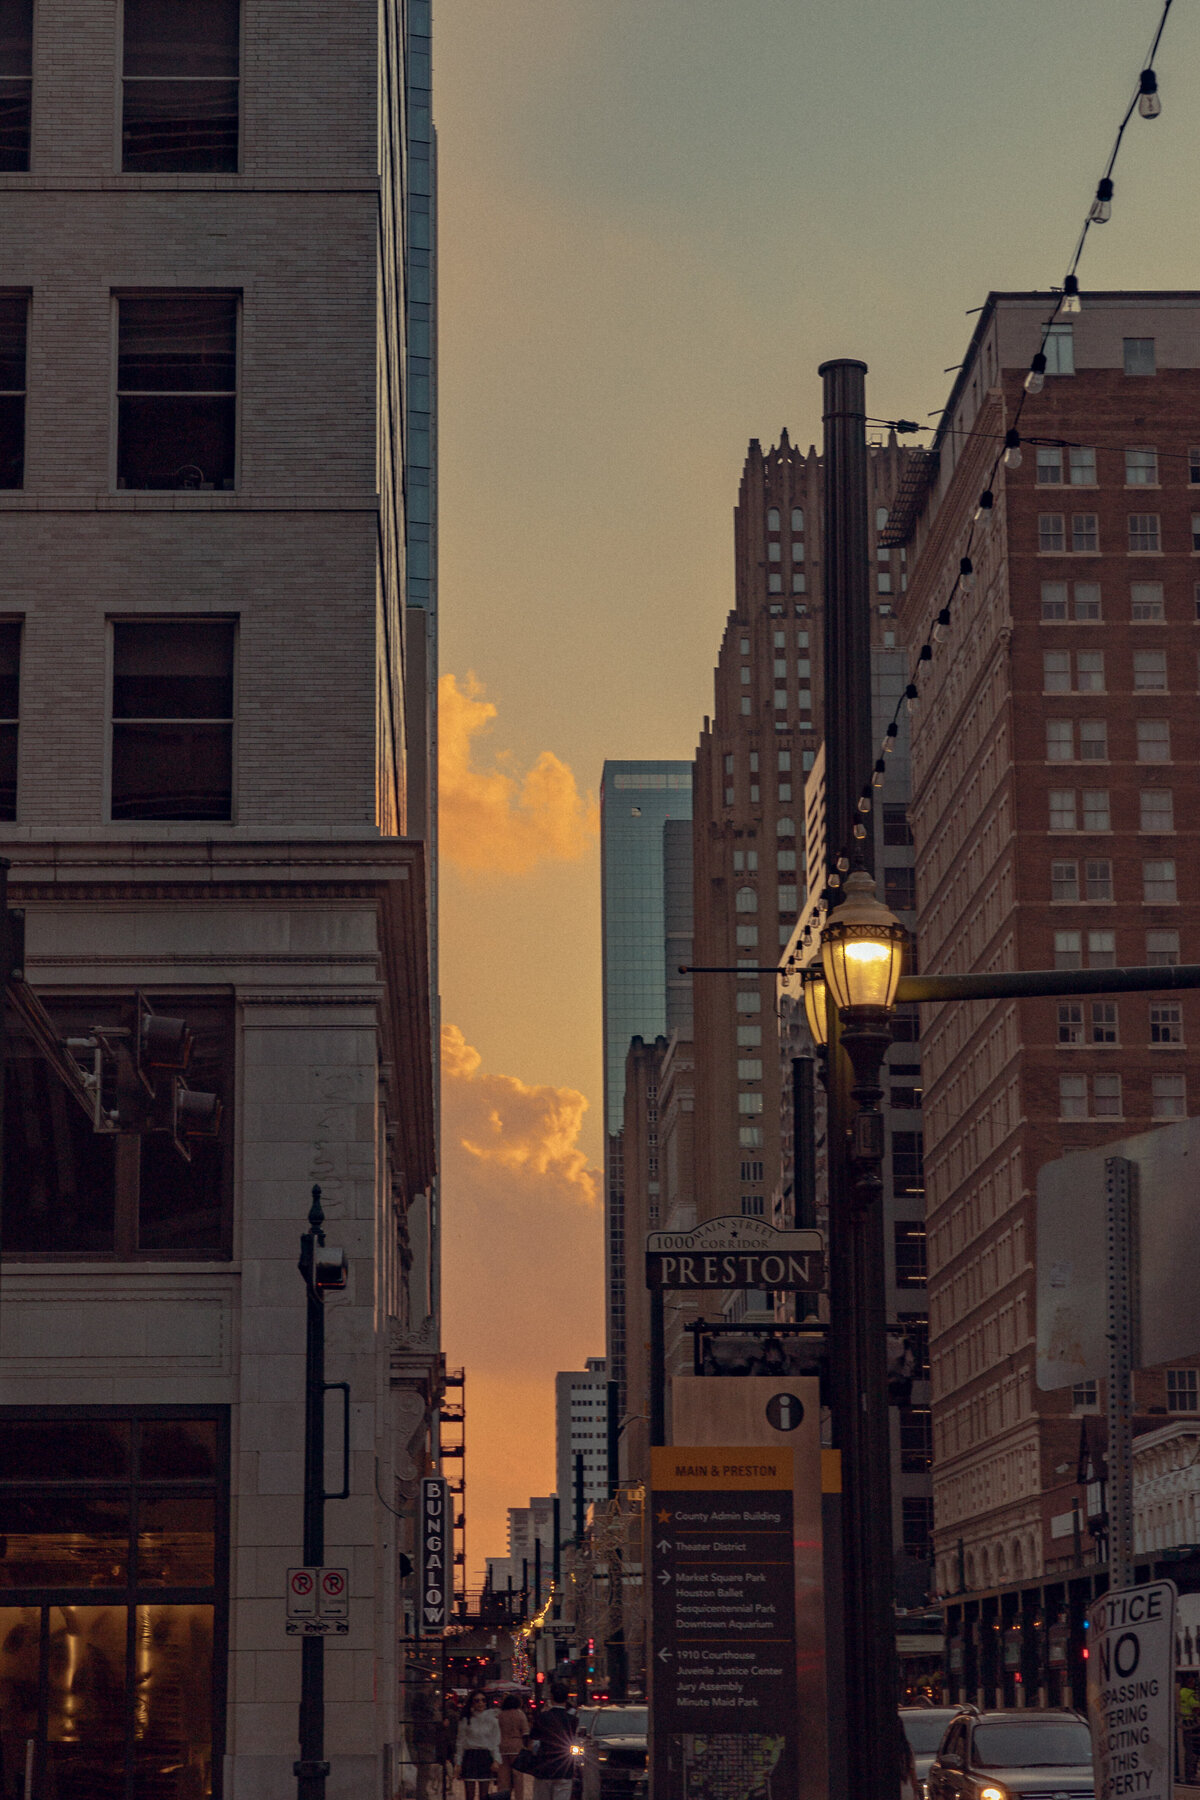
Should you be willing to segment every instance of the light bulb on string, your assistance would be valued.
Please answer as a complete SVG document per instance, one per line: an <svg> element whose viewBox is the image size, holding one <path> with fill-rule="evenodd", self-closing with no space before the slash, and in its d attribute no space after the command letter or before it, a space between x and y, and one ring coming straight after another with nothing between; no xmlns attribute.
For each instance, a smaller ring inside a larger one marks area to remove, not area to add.
<svg viewBox="0 0 1200 1800"><path fill-rule="evenodd" d="M830 872L827 878L827 888L830 890L836 890L841 885L841 876L836 872Z"/></svg>
<svg viewBox="0 0 1200 1800"><path fill-rule="evenodd" d="M1162 104L1158 92L1157 76L1154 70L1148 68L1141 71L1139 79L1139 90L1138 110L1141 117L1151 119L1158 117L1162 111Z"/></svg>
<svg viewBox="0 0 1200 1800"><path fill-rule="evenodd" d="M905 689L905 698L907 709L910 715L914 712L919 695L919 691L915 683L910 682Z"/></svg>
<svg viewBox="0 0 1200 1800"><path fill-rule="evenodd" d="M974 566L970 557L965 556L960 559L959 584L963 592L968 594L973 591L975 584Z"/></svg>
<svg viewBox="0 0 1200 1800"><path fill-rule="evenodd" d="M857 801L857 809L860 814L869 814L871 810L871 798L869 788L865 788Z"/></svg>
<svg viewBox="0 0 1200 1800"><path fill-rule="evenodd" d="M860 822L856 821L853 827L853 835L856 840L861 841L865 839L867 834L865 825Z"/></svg>
<svg viewBox="0 0 1200 1800"><path fill-rule="evenodd" d="M951 616L949 608L940 609L931 634L934 643L941 642L950 624Z"/></svg>
<svg viewBox="0 0 1200 1800"><path fill-rule="evenodd" d="M922 646L918 658L918 664L929 662L932 660L932 646L931 642L927 640Z"/></svg>
<svg viewBox="0 0 1200 1800"><path fill-rule="evenodd" d="M846 873L849 868L849 858L844 852L838 856L836 863L836 868L839 873Z"/></svg>
<svg viewBox="0 0 1200 1800"><path fill-rule="evenodd" d="M975 522L980 521L985 513L992 511L994 506L994 496L991 488L983 490L979 497L974 515Z"/></svg>
<svg viewBox="0 0 1200 1800"><path fill-rule="evenodd" d="M1082 310L1077 277L1073 274L1069 274L1064 278L1063 289L1063 295L1059 309L1063 315L1078 315Z"/></svg>
<svg viewBox="0 0 1200 1800"><path fill-rule="evenodd" d="M890 754L894 749L899 733L899 724L897 719L893 718L886 728L883 749L885 755Z"/></svg>
<svg viewBox="0 0 1200 1800"><path fill-rule="evenodd" d="M1047 359L1044 353L1039 350L1032 359L1029 372L1026 377L1024 385L1027 393L1032 394L1040 393L1044 387L1045 373L1047 365Z"/></svg>
<svg viewBox="0 0 1200 1800"><path fill-rule="evenodd" d="M883 787L886 771L886 764L880 757L875 763L872 778L872 786L877 789Z"/></svg>
<svg viewBox="0 0 1200 1800"><path fill-rule="evenodd" d="M1006 468L1013 470L1020 468L1022 464L1021 440L1019 432L1014 428L1010 428L1006 433L1005 440L1004 463Z"/></svg>
<svg viewBox="0 0 1200 1800"><path fill-rule="evenodd" d="M1114 185L1110 178L1106 177L1100 180L1097 187L1096 196L1091 206L1088 217L1091 223L1100 224L1110 221L1111 216Z"/></svg>

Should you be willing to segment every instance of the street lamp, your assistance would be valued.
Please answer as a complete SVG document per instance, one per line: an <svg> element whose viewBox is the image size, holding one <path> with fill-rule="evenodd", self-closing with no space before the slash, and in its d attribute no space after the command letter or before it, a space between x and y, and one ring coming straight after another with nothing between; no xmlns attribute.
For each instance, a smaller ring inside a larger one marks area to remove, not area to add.
<svg viewBox="0 0 1200 1800"><path fill-rule="evenodd" d="M860 1207L867 1207L882 1188L879 1170L884 1151L884 1121L878 1105L883 1091L878 1082L880 1067L892 1039L890 1018L901 973L902 955L907 933L891 911L877 899L873 876L862 868L847 877L845 901L830 916L822 932L821 956L827 994L840 1013L839 1040L853 1067L854 1081L849 1091L857 1109L850 1125L849 1153L855 1168L855 1197Z"/></svg>
<svg viewBox="0 0 1200 1800"><path fill-rule="evenodd" d="M800 972L801 989L807 1025L815 1045L823 1050L828 1042L827 988L823 964L819 952L814 957Z"/></svg>

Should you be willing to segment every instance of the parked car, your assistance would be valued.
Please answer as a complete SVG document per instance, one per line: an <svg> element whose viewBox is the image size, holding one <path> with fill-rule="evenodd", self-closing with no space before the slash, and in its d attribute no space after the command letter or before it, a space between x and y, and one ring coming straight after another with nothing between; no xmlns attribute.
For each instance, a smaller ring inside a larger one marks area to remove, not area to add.
<svg viewBox="0 0 1200 1800"><path fill-rule="evenodd" d="M915 1768L921 1794L928 1800L928 1780L930 1769L948 1727L962 1713L959 1707L928 1707L915 1706L899 1708L900 1718L913 1755Z"/></svg>
<svg viewBox="0 0 1200 1800"><path fill-rule="evenodd" d="M648 1786L647 1753L648 1709L644 1706L605 1707L598 1710L591 1722L584 1744L582 1790L582 1800L628 1800L645 1795Z"/></svg>
<svg viewBox="0 0 1200 1800"><path fill-rule="evenodd" d="M962 1715L948 1727L928 1775L929 1800L1094 1800L1094 1782L1090 1732L1082 1715L1070 1709L1032 1709L988 1711Z"/></svg>

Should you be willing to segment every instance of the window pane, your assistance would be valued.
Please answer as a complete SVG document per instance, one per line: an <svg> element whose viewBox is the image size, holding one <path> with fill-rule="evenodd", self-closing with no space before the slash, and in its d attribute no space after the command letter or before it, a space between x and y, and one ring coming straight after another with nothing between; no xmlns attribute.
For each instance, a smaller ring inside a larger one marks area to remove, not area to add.
<svg viewBox="0 0 1200 1800"><path fill-rule="evenodd" d="M129 1422L120 1420L72 1420L67 1430L59 1420L25 1420L0 1418L0 1469L6 1482L128 1479L131 1467Z"/></svg>
<svg viewBox="0 0 1200 1800"><path fill-rule="evenodd" d="M139 623L119 622L114 625L113 716L119 719L229 720L233 712L233 658L234 626L232 621L183 620Z"/></svg>
<svg viewBox="0 0 1200 1800"><path fill-rule="evenodd" d="M156 77L174 76L205 77L238 75L239 21L239 0L124 0L124 72L126 76Z"/></svg>
<svg viewBox="0 0 1200 1800"><path fill-rule="evenodd" d="M1151 338L1125 338L1123 342L1124 356L1124 374L1129 375L1153 375L1155 371L1155 340Z"/></svg>
<svg viewBox="0 0 1200 1800"><path fill-rule="evenodd" d="M1083 790L1083 828L1087 831L1107 832L1111 828L1108 790Z"/></svg>
<svg viewBox="0 0 1200 1800"><path fill-rule="evenodd" d="M1038 484L1049 485L1059 484L1062 480L1062 450L1056 446L1039 446L1036 453L1036 479Z"/></svg>
<svg viewBox="0 0 1200 1800"><path fill-rule="evenodd" d="M1076 827L1076 794L1073 790L1051 790L1049 796L1049 828L1053 831L1074 831Z"/></svg>
<svg viewBox="0 0 1200 1800"><path fill-rule="evenodd" d="M1039 551L1062 551L1065 547L1065 521L1063 513L1040 514L1038 518L1039 538Z"/></svg>
<svg viewBox="0 0 1200 1800"><path fill-rule="evenodd" d="M5 1075L4 1186L4 1249L7 1256L49 1252L96 1253L114 1249L115 1201L115 1137L96 1135L82 1109L71 1099L30 1039L14 1032ZM89 1019L72 1020L76 1030L86 1031ZM67 1018L56 1008L55 1021L66 1028Z"/></svg>
<svg viewBox="0 0 1200 1800"><path fill-rule="evenodd" d="M1043 653L1043 687L1045 692L1070 692L1070 662L1069 653L1064 651L1048 651Z"/></svg>
<svg viewBox="0 0 1200 1800"><path fill-rule="evenodd" d="M1154 1076L1152 1087L1152 1116L1158 1119L1186 1117L1186 1095L1185 1078L1181 1075Z"/></svg>
<svg viewBox="0 0 1200 1800"><path fill-rule="evenodd" d="M1164 720L1139 720L1136 727L1137 735L1138 760L1142 762L1164 762L1170 760L1169 721Z"/></svg>
<svg viewBox="0 0 1200 1800"><path fill-rule="evenodd" d="M138 1243L140 1249L218 1251L224 1242L225 1198L232 1146L232 1110L229 1105L233 1051L228 1010L182 999L164 1004L171 1013L186 1016L194 1037L187 1078L189 1089L216 1094L223 1104L218 1135L189 1138L190 1159L184 1159L169 1132L145 1133L140 1140Z"/></svg>
<svg viewBox="0 0 1200 1800"><path fill-rule="evenodd" d="M139 1497L138 1510L137 1581L145 1587L210 1587L214 1579L215 1501L209 1496Z"/></svg>
<svg viewBox="0 0 1200 1800"><path fill-rule="evenodd" d="M48 1698L46 1733L47 1791L60 1800L116 1800L124 1793L124 1762L127 1611L124 1607L51 1606L48 1616L49 1646L47 1674Z"/></svg>
<svg viewBox="0 0 1200 1800"><path fill-rule="evenodd" d="M1081 760L1103 761L1107 759L1107 729L1105 721L1083 720L1080 724L1079 731Z"/></svg>
<svg viewBox="0 0 1200 1800"><path fill-rule="evenodd" d="M1147 966L1173 966L1178 964L1180 959L1179 934L1177 930L1151 930L1146 933L1146 954Z"/></svg>
<svg viewBox="0 0 1200 1800"><path fill-rule="evenodd" d="M142 1482L155 1480L214 1479L216 1474L217 1441L215 1420L207 1419L141 1420L139 1427L139 1477Z"/></svg>
<svg viewBox="0 0 1200 1800"><path fill-rule="evenodd" d="M1157 650L1135 652L1133 659L1135 691L1163 691L1167 688L1166 656L1164 651Z"/></svg>
<svg viewBox="0 0 1200 1800"><path fill-rule="evenodd" d="M1069 720L1048 720L1046 724L1046 752L1048 761L1070 761L1074 759L1073 725Z"/></svg>
<svg viewBox="0 0 1200 1800"><path fill-rule="evenodd" d="M237 299L234 294L219 292L170 296L127 297L120 300L118 388L122 392L221 392L233 390L236 384L236 337Z"/></svg>
<svg viewBox="0 0 1200 1800"><path fill-rule="evenodd" d="M41 1613L39 1607L0 1607L0 1771L20 1772L20 1786L10 1776L5 1779L5 1795L16 1797L22 1794L27 1741L39 1735L38 1703L41 1659Z"/></svg>
<svg viewBox="0 0 1200 1800"><path fill-rule="evenodd" d="M1067 602L1067 584L1063 582L1042 582L1041 587L1041 616L1043 620L1064 620L1068 617Z"/></svg>
<svg viewBox="0 0 1200 1800"><path fill-rule="evenodd" d="M1051 866L1051 899L1057 901L1077 901L1079 897L1078 882L1078 864L1072 861L1054 861Z"/></svg>
<svg viewBox="0 0 1200 1800"><path fill-rule="evenodd" d="M1101 592L1099 584L1079 582L1075 586L1075 618L1079 621L1098 621L1101 617Z"/></svg>
<svg viewBox="0 0 1200 1800"><path fill-rule="evenodd" d="M1125 452L1125 477L1126 485L1158 485L1157 453L1155 449L1146 448L1134 449L1127 448Z"/></svg>
<svg viewBox="0 0 1200 1800"><path fill-rule="evenodd" d="M1070 375L1074 373L1073 341L1073 327L1069 324L1050 326L1043 349L1047 359L1046 372L1052 375Z"/></svg>
<svg viewBox="0 0 1200 1800"><path fill-rule="evenodd" d="M211 1792L213 1608L205 1605L161 1605L136 1608L134 1656L139 1675L137 1726L134 1737L133 1800L188 1800Z"/></svg>
<svg viewBox="0 0 1200 1800"><path fill-rule="evenodd" d="M1060 1094L1060 1116L1065 1119L1086 1117L1086 1082L1083 1076L1061 1076L1059 1080Z"/></svg>
<svg viewBox="0 0 1200 1800"><path fill-rule="evenodd" d="M1163 583L1131 583L1131 616L1134 621L1157 621L1164 619L1164 594Z"/></svg>
<svg viewBox="0 0 1200 1800"><path fill-rule="evenodd" d="M123 169L128 172L238 172L238 82L221 80L126 80L124 87L123 136Z"/></svg>
<svg viewBox="0 0 1200 1800"><path fill-rule="evenodd" d="M1054 968L1059 969L1079 969L1082 965L1082 940L1080 931L1059 931L1054 933Z"/></svg>
<svg viewBox="0 0 1200 1800"><path fill-rule="evenodd" d="M1173 811L1173 796L1171 790L1142 790L1140 797L1140 826L1143 831L1170 831L1174 830Z"/></svg>
<svg viewBox="0 0 1200 1800"><path fill-rule="evenodd" d="M129 1497L123 1496L103 1497L97 1494L57 1495L43 1491L34 1495L0 1494L0 1532L7 1546L0 1560L0 1585L7 1588L44 1586L67 1587L109 1587L122 1585L128 1580Z"/></svg>
<svg viewBox="0 0 1200 1800"><path fill-rule="evenodd" d="M0 0L0 172L23 172L29 169L32 82L32 0Z"/></svg>
<svg viewBox="0 0 1200 1800"><path fill-rule="evenodd" d="M120 397L118 404L118 484L119 488L166 491L228 491L235 485L236 403L233 395L210 398Z"/></svg>
<svg viewBox="0 0 1200 1800"><path fill-rule="evenodd" d="M1098 525L1097 514L1074 514L1072 518L1072 549L1076 551L1095 551L1098 547Z"/></svg>
<svg viewBox="0 0 1200 1800"><path fill-rule="evenodd" d="M112 775L112 819L228 820L231 815L232 775L232 727L219 725L116 725L113 734Z"/></svg>
<svg viewBox="0 0 1200 1800"><path fill-rule="evenodd" d="M1094 968L1116 967L1115 931L1107 930L1088 932L1088 966Z"/></svg>
<svg viewBox="0 0 1200 1800"><path fill-rule="evenodd" d="M1076 485L1095 485L1097 480L1096 469L1096 453L1093 447L1076 446L1069 449L1069 461L1071 484Z"/></svg>
<svg viewBox="0 0 1200 1800"><path fill-rule="evenodd" d="M1105 684L1104 679L1104 656L1102 651L1079 651L1076 658L1076 685L1079 692L1103 692Z"/></svg>

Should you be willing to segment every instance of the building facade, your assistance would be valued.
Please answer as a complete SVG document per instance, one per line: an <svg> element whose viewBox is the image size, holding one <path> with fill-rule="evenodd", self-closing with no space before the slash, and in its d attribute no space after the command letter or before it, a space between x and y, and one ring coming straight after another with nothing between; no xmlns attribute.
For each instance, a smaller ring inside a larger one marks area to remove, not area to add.
<svg viewBox="0 0 1200 1800"><path fill-rule="evenodd" d="M0 151L0 489L4 684L2 838L26 938L5 1082L3 1281L0 1296L0 1485L7 1588L0 1656L4 1769L22 1768L31 1741L34 1793L267 1800L294 1792L301 1648L285 1629L286 1570L302 1559L305 1291L295 1264L313 1187L320 1186L329 1240L348 1254L348 1285L327 1299L327 1379L348 1384L348 1498L326 1504L326 1561L349 1569L349 1630L325 1652L330 1793L392 1796L404 1757L400 1694L416 1487L431 1461L439 1393L430 909L430 661L405 588L406 269L417 275L405 180L406 129L431 149L428 119L406 108L403 6L74 1L68 6L6 9L30 75ZM410 75L428 78L428 6L414 0ZM165 1021L183 1020L192 1046L164 1061Z"/></svg>
<svg viewBox="0 0 1200 1800"><path fill-rule="evenodd" d="M918 933L922 971L1071 968L1185 962L1198 958L1196 626L1200 613L1200 448L1192 443L1200 378L1196 294L1095 293L1049 332L1044 387L1024 396L1019 467L999 467L973 542L974 590L955 596L948 638L934 649L913 723L912 826L916 843ZM937 1574L943 1595L1036 1578L1061 1555L1043 1498L1073 1454L1072 1393L1039 1393L1034 1378L1036 1178L1040 1166L1064 1153L1185 1116L1194 1100L1200 1000L1188 993L1074 1001L1026 1000L922 1009ZM888 533L908 545L912 574L901 617L907 642L921 642L957 576L967 533L1057 297L1044 294L992 294L984 307L920 482L909 486Z"/></svg>
<svg viewBox="0 0 1200 1800"><path fill-rule="evenodd" d="M627 1410L627 1283L640 1281L641 1245L627 1240L624 1216L624 1125L626 1055L633 1037L654 1038L666 1031L668 1008L674 1017L682 1005L678 972L668 975L668 949L677 950L686 933L686 885L681 892L678 867L687 860L676 830L691 818L691 769L685 762L605 762L601 784L602 946L604 1065L606 1362L622 1420ZM668 896L679 906L679 916L668 933L666 911Z"/></svg>
<svg viewBox="0 0 1200 1800"><path fill-rule="evenodd" d="M563 1537L581 1535L577 1529L589 1505L606 1501L609 1494L608 1461L609 1393L605 1359L588 1357L585 1370L560 1372L555 1377L556 1419L556 1480L560 1509L560 1530ZM578 1458L582 1458L582 1494L576 1475Z"/></svg>

